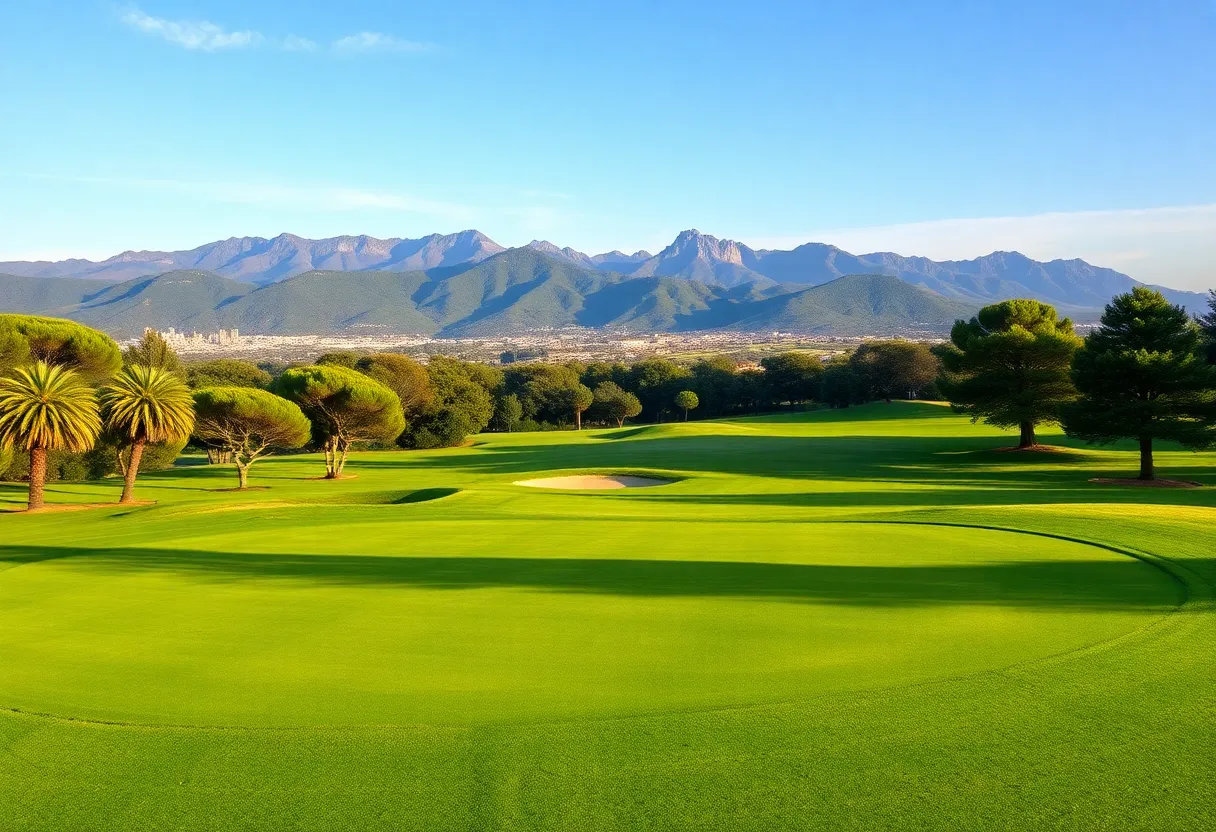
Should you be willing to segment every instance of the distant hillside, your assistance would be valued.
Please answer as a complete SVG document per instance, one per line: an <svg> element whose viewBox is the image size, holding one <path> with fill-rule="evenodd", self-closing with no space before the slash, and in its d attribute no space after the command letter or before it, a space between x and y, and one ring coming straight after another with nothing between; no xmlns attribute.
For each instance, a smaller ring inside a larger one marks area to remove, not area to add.
<svg viewBox="0 0 1216 832"><path fill-rule="evenodd" d="M238 328L248 333L287 334L320 333L433 333L436 329L433 321L417 309L414 298L428 280L422 272L382 272L350 273L313 271L251 291L218 311L224 328Z"/></svg>
<svg viewBox="0 0 1216 832"><path fill-rule="evenodd" d="M1015 297L1028 297L1046 301L1083 319L1093 319L1112 296L1140 284L1128 275L1076 259L1039 262L1016 252L996 252L969 261L939 261L884 252L856 255L823 243L807 243L788 251L753 249L742 243L688 229L657 254L615 251L593 255L537 239L523 248L587 271L641 278L663 277L690 280L712 287L729 289L748 285L771 288L782 285L817 286L850 274L886 274L943 296L978 305ZM202 270L242 282L265 285L311 272L425 271L431 279L458 274L506 251L479 231L471 230L412 239L348 236L312 240L285 233L271 239L255 237L232 238L180 252L126 252L103 261L18 262L0 263L0 273L29 277L70 277L119 282L181 270ZM1155 286L1173 302L1199 313L1206 306L1206 295Z"/></svg>
<svg viewBox="0 0 1216 832"><path fill-rule="evenodd" d="M412 333L459 337L503 335L574 326L642 331L691 331L725 327L837 334L945 331L955 318L975 309L885 276L858 276L794 292L765 280L729 287L669 276L634 277L596 271L525 248L508 250L465 270L341 272L314 271L259 287L198 270L180 270L106 286L85 280L0 276L0 297L6 310L66 316L122 337L138 335L145 327L210 330L236 327L249 334L366 333Z"/></svg>
<svg viewBox="0 0 1216 832"><path fill-rule="evenodd" d="M74 306L93 293L105 290L106 286L90 280L69 278L47 279L0 273L0 311L28 313Z"/></svg>
<svg viewBox="0 0 1216 832"><path fill-rule="evenodd" d="M106 332L130 335L140 333L146 327L209 331L228 326L224 311L254 288L250 285L226 279L209 272L197 270L181 270L154 277L143 277L95 291L67 312L66 316Z"/></svg>
<svg viewBox="0 0 1216 832"><path fill-rule="evenodd" d="M839 335L865 335L898 332L941 333L947 331L954 321L974 314L978 306L936 295L909 285L894 277L885 275L850 275L804 290L771 298L755 304L753 313L733 324L732 328L748 331L774 330Z"/></svg>

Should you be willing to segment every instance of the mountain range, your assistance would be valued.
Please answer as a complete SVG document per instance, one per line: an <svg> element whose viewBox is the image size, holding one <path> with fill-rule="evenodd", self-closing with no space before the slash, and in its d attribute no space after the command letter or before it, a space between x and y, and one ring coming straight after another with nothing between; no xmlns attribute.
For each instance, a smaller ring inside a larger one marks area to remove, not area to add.
<svg viewBox="0 0 1216 832"><path fill-rule="evenodd" d="M132 278L186 269L206 270L231 279L258 284L271 283L313 270L350 271L374 270L409 271L477 263L506 249L479 232L471 230L447 235L434 234L418 239L380 239L362 235L311 240L288 233L273 238L243 237L217 241L186 251L127 251L101 261L82 260L0 262L0 273L33 277L76 277L119 282Z"/></svg>
<svg viewBox="0 0 1216 832"><path fill-rule="evenodd" d="M505 251L463 270L335 272L313 271L261 286L198 270L181 270L114 283L78 278L47 278L0 275L0 310L68 317L123 338L137 335L146 327L209 331L236 327L245 333L286 334L329 333L366 334L415 333L451 337L494 336L573 326L649 332L730 328L747 331L780 330L842 335L939 333L976 307L915 287L889 275L849 275L819 286L792 288L752 282L730 287L672 276L635 277L591 270L525 247Z"/></svg>
<svg viewBox="0 0 1216 832"><path fill-rule="evenodd" d="M1112 296L1140 284L1127 275L1078 260L1037 261L1015 252L1000 252L968 261L937 261L888 253L854 255L827 244L809 243L788 251L756 249L689 229L658 254L613 252L591 255L543 241L507 250L476 230L412 239L349 236L312 240L286 234L273 238L232 238L180 252L126 252L102 261L0 262L0 309L71 317L120 336L136 335L146 326L207 330L236 327L247 333L291 334L344 332L434 334L447 337L509 334L564 326L613 327L637 331L686 331L718 328L848 335L944 332L952 322L987 303L1012 297L1032 297L1051 303L1080 321L1093 320ZM1158 287L1172 301L1197 312L1207 304L1205 295Z"/></svg>
<svg viewBox="0 0 1216 832"><path fill-rule="evenodd" d="M587 267L603 269L607 258L613 258L611 269L630 276L672 276L696 279L706 283L731 286L754 282L814 286L848 275L861 274L887 274L943 296L981 305L1010 297L1033 297L1070 311L1091 312L1104 306L1112 296L1140 284L1128 275L1077 259L1040 262L1016 252L995 252L969 261L940 261L885 252L855 255L828 244L808 243L791 250L752 249L744 244L690 230L680 233L672 244L655 256L643 251L628 256L617 252L591 257L568 248L560 249L546 241L532 241L530 247ZM1205 301L1205 295L1155 286L1174 302L1198 309Z"/></svg>

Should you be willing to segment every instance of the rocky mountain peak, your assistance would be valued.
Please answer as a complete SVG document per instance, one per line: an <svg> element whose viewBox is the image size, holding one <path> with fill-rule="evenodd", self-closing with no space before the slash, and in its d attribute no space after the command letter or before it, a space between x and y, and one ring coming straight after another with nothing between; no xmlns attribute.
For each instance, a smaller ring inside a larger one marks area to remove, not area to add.
<svg viewBox="0 0 1216 832"><path fill-rule="evenodd" d="M690 229L680 233L672 244L659 256L690 256L704 259L709 262L721 262L743 266L743 255L740 244L728 239L722 239L702 233L695 229Z"/></svg>

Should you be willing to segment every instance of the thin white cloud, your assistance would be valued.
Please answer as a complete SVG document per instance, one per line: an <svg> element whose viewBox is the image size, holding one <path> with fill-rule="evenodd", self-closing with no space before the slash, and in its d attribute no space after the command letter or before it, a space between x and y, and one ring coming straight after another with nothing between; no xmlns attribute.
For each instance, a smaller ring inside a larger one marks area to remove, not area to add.
<svg viewBox="0 0 1216 832"><path fill-rule="evenodd" d="M286 185L274 183L107 177L83 177L35 174L24 174L26 178L178 193L221 203L264 206L285 211L304 211L313 213L379 210L432 216L464 221L472 219L477 213L465 205L425 199L401 193L328 185Z"/></svg>
<svg viewBox="0 0 1216 832"><path fill-rule="evenodd" d="M129 6L119 14L122 22L131 28L185 49L208 52L243 49L265 46L287 52L317 53L322 47L316 40L293 34L272 37L255 30L230 31L217 24L204 20L172 20L151 15L136 6ZM349 56L367 54L420 54L438 51L438 46L431 43L409 40L381 32L363 31L333 40L328 47L334 54Z"/></svg>
<svg viewBox="0 0 1216 832"><path fill-rule="evenodd" d="M473 212L465 206L441 201L429 200L401 193L377 191L346 187L281 185L275 184L188 182L171 181L157 184L202 194L218 201L322 212L335 211L383 210L462 219L470 217Z"/></svg>
<svg viewBox="0 0 1216 832"><path fill-rule="evenodd" d="M148 35L159 37L168 42L190 50L213 51L248 48L259 45L265 40L261 33L254 30L228 31L217 25L207 21L174 21L149 15L136 7L130 7L122 13L122 21L129 26Z"/></svg>
<svg viewBox="0 0 1216 832"><path fill-rule="evenodd" d="M285 51L298 52L317 52L320 46L314 41L310 39L294 35L289 35L279 43L281 49Z"/></svg>
<svg viewBox="0 0 1216 832"><path fill-rule="evenodd" d="M787 249L811 241L829 243L856 254L883 250L941 260L969 259L997 251L1017 251L1039 260L1081 258L1095 265L1117 269L1145 282L1199 291L1216 286L1216 204L1139 209L1048 213L1036 215L938 220L881 226L822 229L795 237L748 238L745 242L758 248Z"/></svg>
<svg viewBox="0 0 1216 832"><path fill-rule="evenodd" d="M418 54L433 52L438 49L436 44L407 40L388 34L377 32L364 31L335 40L332 44L332 48L335 53L346 55L381 53Z"/></svg>

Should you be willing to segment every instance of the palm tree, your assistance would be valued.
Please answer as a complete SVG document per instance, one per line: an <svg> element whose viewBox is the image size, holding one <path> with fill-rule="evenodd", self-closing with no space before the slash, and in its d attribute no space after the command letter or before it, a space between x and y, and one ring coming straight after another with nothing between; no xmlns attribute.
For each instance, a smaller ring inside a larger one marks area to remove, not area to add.
<svg viewBox="0 0 1216 832"><path fill-rule="evenodd" d="M0 446L7 447L17 446L30 454L28 509L38 509L44 505L44 490L48 450L84 451L92 447L101 429L98 406L92 390L84 384L75 370L39 362L16 369L8 377L0 378Z"/></svg>
<svg viewBox="0 0 1216 832"><path fill-rule="evenodd" d="M149 442L179 441L189 437L194 426L193 396L180 378L168 370L133 364L123 369L100 392L101 409L109 431L130 441L131 445L130 458L126 467L120 503L131 503L134 498L134 487L144 447Z"/></svg>

